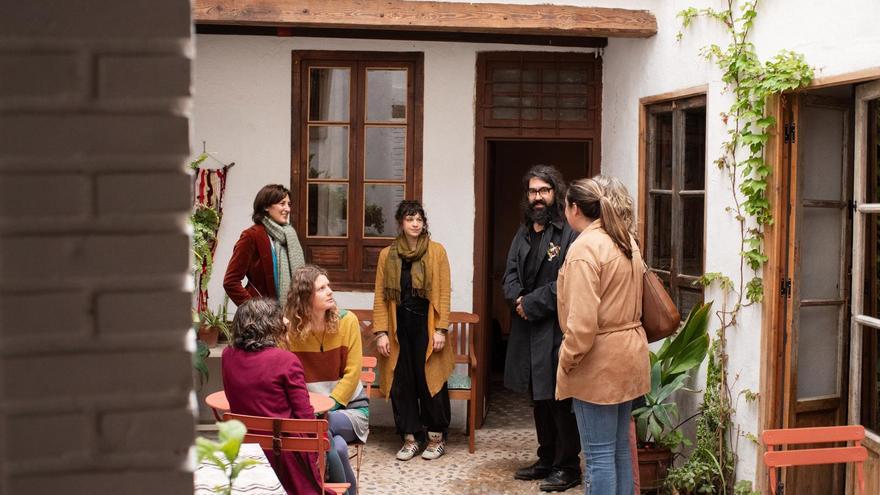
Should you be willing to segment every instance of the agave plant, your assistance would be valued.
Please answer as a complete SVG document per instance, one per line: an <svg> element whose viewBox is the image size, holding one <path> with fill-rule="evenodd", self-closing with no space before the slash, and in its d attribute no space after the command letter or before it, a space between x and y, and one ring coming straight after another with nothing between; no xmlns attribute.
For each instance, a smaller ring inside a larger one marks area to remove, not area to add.
<svg viewBox="0 0 880 495"><path fill-rule="evenodd" d="M662 448L673 448L685 442L678 428L680 424L677 404L668 400L674 393L684 388L684 383L691 371L699 367L705 358L709 348L708 323L712 302L694 305L683 326L675 335L665 339L659 351L650 353L651 375L651 390L645 397L645 405L636 409L632 413L636 421L637 435L639 442L642 446L654 446Z"/></svg>

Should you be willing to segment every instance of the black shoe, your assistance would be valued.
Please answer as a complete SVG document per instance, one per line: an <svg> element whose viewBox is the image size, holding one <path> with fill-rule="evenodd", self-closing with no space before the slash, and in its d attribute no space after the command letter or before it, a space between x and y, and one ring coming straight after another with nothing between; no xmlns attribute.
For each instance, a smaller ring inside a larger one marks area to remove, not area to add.
<svg viewBox="0 0 880 495"><path fill-rule="evenodd" d="M524 468L518 469L515 473L514 478L518 480L537 480L547 478L550 474L553 468L539 461L532 465Z"/></svg>
<svg viewBox="0 0 880 495"><path fill-rule="evenodd" d="M564 491L574 487L581 483L581 476L579 471L567 471L559 469L553 469L549 476L547 476L539 486L540 490L545 492Z"/></svg>

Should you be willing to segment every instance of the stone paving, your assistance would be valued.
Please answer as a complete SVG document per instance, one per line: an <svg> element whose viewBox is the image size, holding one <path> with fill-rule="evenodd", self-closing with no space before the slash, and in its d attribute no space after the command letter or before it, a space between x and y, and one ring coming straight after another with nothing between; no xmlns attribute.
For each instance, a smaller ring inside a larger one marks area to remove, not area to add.
<svg viewBox="0 0 880 495"><path fill-rule="evenodd" d="M469 454L467 448L467 436L460 431L451 431L446 455L434 461L426 461L418 457L406 462L396 461L395 454L400 446L400 440L392 428L372 427L366 450L360 477L360 495L401 495L480 494L493 495L540 494L539 481L518 481L513 479L514 470L535 462L537 445L535 437L531 405L526 397L508 392L499 387L493 387L487 419L482 429L476 431L476 453ZM571 494L583 494L583 484L562 493Z"/></svg>

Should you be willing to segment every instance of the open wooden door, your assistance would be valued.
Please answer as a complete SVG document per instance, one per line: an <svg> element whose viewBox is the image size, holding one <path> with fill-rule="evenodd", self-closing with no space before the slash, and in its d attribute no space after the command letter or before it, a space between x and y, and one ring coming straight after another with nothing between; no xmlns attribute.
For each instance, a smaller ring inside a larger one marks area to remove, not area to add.
<svg viewBox="0 0 880 495"><path fill-rule="evenodd" d="M853 389L849 404L849 423L864 425L867 431L864 443L870 454L865 466L865 494L880 494L880 81L857 85L855 103L855 138L854 186L852 294L851 353L849 374ZM851 469L847 486L852 487L853 478Z"/></svg>
<svg viewBox="0 0 880 495"><path fill-rule="evenodd" d="M786 341L787 361L785 371L783 427L831 426L845 423L847 407L850 267L850 195L852 152L852 101L835 96L803 93L787 97L788 107L783 127L784 139L789 147L790 169L788 193L789 213L787 220L789 246L786 276L781 285L786 299ZM844 492L845 471L842 466L811 466L807 468L788 469L786 475L786 493L835 494Z"/></svg>

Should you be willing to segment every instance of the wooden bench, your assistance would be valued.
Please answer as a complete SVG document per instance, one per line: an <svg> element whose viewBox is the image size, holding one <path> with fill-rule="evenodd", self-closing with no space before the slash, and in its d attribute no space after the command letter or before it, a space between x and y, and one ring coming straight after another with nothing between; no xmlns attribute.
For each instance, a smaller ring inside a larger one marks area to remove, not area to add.
<svg viewBox="0 0 880 495"><path fill-rule="evenodd" d="M458 365L447 382L450 400L464 400L468 402L467 425L467 432L469 439L469 453L475 453L475 424L477 419L476 402L476 394L478 374L478 363L475 344L476 340L476 325L479 321L479 316L471 313L461 312L451 312L449 318L449 331L447 335L447 345L452 345L454 353L456 365L462 364L466 366L466 373L460 373ZM350 310L357 316L361 327L363 350L365 356L378 356L376 348L372 322L372 310L357 310ZM381 391L376 387L371 389L370 397L383 397Z"/></svg>

